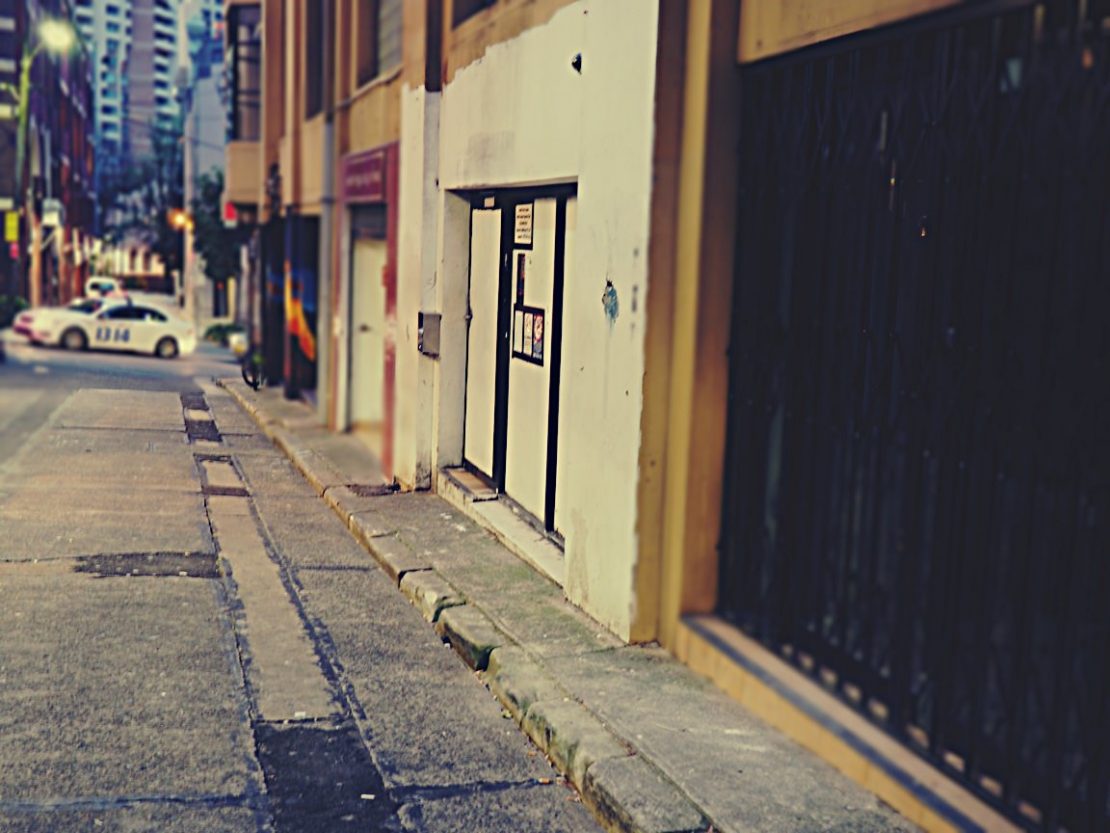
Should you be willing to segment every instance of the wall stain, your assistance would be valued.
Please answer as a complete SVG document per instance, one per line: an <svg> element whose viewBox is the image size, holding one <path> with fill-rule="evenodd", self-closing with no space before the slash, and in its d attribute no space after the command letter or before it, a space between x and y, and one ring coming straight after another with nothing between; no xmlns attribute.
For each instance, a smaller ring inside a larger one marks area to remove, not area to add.
<svg viewBox="0 0 1110 833"><path fill-rule="evenodd" d="M607 318L611 326L615 323L619 314L619 302L617 292L611 280L607 280L605 289L602 295L602 303Z"/></svg>

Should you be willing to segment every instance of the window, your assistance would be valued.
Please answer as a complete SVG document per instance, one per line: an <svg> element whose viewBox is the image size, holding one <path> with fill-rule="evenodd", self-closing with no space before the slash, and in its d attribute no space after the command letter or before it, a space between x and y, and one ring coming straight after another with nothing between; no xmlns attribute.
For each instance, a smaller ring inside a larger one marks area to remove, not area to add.
<svg viewBox="0 0 1110 833"><path fill-rule="evenodd" d="M402 58L403 0L359 0L358 65L357 81L360 86L400 64Z"/></svg>
<svg viewBox="0 0 1110 833"><path fill-rule="evenodd" d="M324 80L323 75L324 46L323 39L323 15L322 0L306 0L304 7L305 14L305 117L314 116L323 109Z"/></svg>
<svg viewBox="0 0 1110 833"><path fill-rule="evenodd" d="M230 27L228 31L229 54L228 61L231 72L229 120L229 136L230 140L255 141L260 138L261 73L262 45L260 5L236 5L230 11Z"/></svg>
<svg viewBox="0 0 1110 833"><path fill-rule="evenodd" d="M106 311L99 316L101 319L116 320L142 320L145 312L142 308L133 307L129 306L118 306ZM105 285L109 290L109 286Z"/></svg>
<svg viewBox="0 0 1110 833"><path fill-rule="evenodd" d="M166 316L160 312L151 308L135 307L135 319L150 322L167 322Z"/></svg>
<svg viewBox="0 0 1110 833"><path fill-rule="evenodd" d="M497 0L454 0L453 4L452 25L457 26L482 10L493 5Z"/></svg>

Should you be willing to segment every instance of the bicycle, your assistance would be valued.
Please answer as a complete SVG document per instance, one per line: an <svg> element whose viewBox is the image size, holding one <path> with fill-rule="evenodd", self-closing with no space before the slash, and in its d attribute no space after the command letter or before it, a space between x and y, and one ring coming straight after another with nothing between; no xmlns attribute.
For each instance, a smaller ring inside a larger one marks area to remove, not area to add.
<svg viewBox="0 0 1110 833"><path fill-rule="evenodd" d="M260 347L252 346L242 354L240 359L241 373L244 382L251 388L256 391L266 385L267 379L265 368L265 360Z"/></svg>

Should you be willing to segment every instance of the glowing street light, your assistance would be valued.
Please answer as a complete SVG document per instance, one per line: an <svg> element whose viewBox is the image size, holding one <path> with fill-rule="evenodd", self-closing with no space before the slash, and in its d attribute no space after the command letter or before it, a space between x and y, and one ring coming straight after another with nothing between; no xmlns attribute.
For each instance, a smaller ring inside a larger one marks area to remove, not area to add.
<svg viewBox="0 0 1110 833"><path fill-rule="evenodd" d="M56 18L45 18L40 23L38 27L39 44L35 52L45 49L53 54L64 55L74 48L77 43L76 31L70 22Z"/></svg>
<svg viewBox="0 0 1110 833"><path fill-rule="evenodd" d="M7 93L16 100L16 116L18 123L16 150L16 175L26 215L30 219L31 231L31 264L29 286L30 301L33 307L41 303L41 255L39 239L41 228L35 209L25 169L26 151L29 116L30 76L34 60L43 50L57 56L68 54L78 43L77 33L72 23L65 19L44 17L24 44L22 56L18 88L9 84L0 84L0 90Z"/></svg>
<svg viewBox="0 0 1110 833"><path fill-rule="evenodd" d="M178 208L169 209L168 216L169 222L172 228L179 231L191 230L193 227L193 219L185 210Z"/></svg>

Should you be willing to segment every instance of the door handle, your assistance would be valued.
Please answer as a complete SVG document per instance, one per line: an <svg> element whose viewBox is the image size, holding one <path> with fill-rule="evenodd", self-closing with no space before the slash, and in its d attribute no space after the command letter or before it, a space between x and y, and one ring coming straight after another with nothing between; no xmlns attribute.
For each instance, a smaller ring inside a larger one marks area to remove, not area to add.
<svg viewBox="0 0 1110 833"><path fill-rule="evenodd" d="M372 328L366 324L360 324L358 327L358 332L363 333L371 332Z"/></svg>

